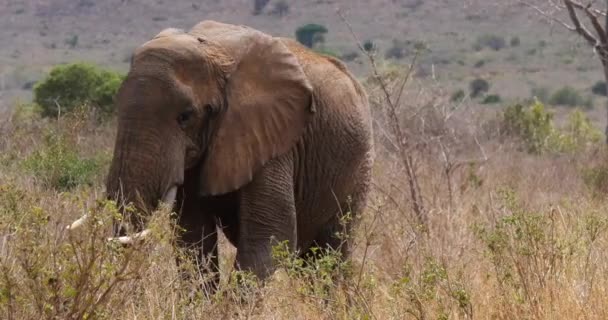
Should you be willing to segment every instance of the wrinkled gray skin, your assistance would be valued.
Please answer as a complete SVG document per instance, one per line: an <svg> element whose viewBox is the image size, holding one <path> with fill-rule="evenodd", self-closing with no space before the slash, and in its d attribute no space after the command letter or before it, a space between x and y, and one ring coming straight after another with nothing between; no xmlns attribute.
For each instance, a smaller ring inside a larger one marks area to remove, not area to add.
<svg viewBox="0 0 608 320"><path fill-rule="evenodd" d="M371 119L366 95L361 86L339 61L310 51L292 40L272 37L250 28L204 20L188 32L168 28L136 50L128 76L117 95L118 129L113 159L107 181L108 196L123 203L132 202L143 211L151 212L171 186L179 186L175 210L179 213L179 224L186 230L180 239L183 246L198 246L198 260L210 262L211 271L216 273L218 261L217 230L221 229L237 250L236 267L266 278L273 270L271 255L272 239L279 241L288 240L290 249L306 254L312 246L340 248L345 258L349 253L348 244L343 244L334 234L342 229L339 223L341 212L351 211L354 216L363 210L370 185L373 151Z"/></svg>

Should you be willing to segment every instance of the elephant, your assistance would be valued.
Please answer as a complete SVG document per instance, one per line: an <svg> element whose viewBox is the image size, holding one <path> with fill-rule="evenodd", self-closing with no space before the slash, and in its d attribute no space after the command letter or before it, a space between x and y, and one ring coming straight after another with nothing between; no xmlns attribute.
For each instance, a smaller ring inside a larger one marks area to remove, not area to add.
<svg viewBox="0 0 608 320"><path fill-rule="evenodd" d="M275 37L250 27L205 19L188 31L174 28L165 29L134 50L128 73L115 98L117 110L117 128L113 156L106 180L106 191L109 198L121 203L132 203L141 211L150 214L162 202L172 205L183 233L179 235L179 244L187 248L195 248L193 257L204 271L218 276L218 231L222 232L236 249L235 268L249 272L264 280L276 270L272 257L272 245L279 242L286 243L289 250L304 256L315 247L337 249L345 260L350 254L349 243L336 234L344 227L350 233L352 222L343 227L341 220L346 212L357 218L365 208L369 196L374 158L372 123L367 92L344 64L335 58L317 53L290 38ZM144 222L132 223L139 236L146 232ZM123 229L116 228L115 235L131 241Z"/></svg>

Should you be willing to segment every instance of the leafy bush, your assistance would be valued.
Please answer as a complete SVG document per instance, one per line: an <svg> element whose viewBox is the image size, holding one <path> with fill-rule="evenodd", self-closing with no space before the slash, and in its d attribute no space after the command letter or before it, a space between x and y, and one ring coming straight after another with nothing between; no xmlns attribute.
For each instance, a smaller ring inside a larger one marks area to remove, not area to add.
<svg viewBox="0 0 608 320"><path fill-rule="evenodd" d="M499 103L503 100L502 99L499 94L493 94L486 96L482 101L481 103L484 104L494 104Z"/></svg>
<svg viewBox="0 0 608 320"><path fill-rule="evenodd" d="M594 94L602 96L607 96L607 92L606 83L605 81L598 81L592 86L591 90Z"/></svg>
<svg viewBox="0 0 608 320"><path fill-rule="evenodd" d="M567 106L571 107L582 106L588 105L588 101L583 98L578 92L577 90L569 86L566 86L553 93L549 99L549 103L555 105Z"/></svg>
<svg viewBox="0 0 608 320"><path fill-rule="evenodd" d="M94 65L86 63L73 63L71 64L59 65L53 68L48 76L34 87L34 101L42 107L42 116L53 117L58 115L61 107L61 113L68 113L75 108L85 104L90 104L102 115L110 115L114 110L113 102L115 95L124 79L123 75L117 73L102 69Z"/></svg>
<svg viewBox="0 0 608 320"><path fill-rule="evenodd" d="M478 51L484 49L482 48L487 47L497 51L505 47L506 43L505 39L501 36L489 34L485 34L478 37L475 42L474 49Z"/></svg>
<svg viewBox="0 0 608 320"><path fill-rule="evenodd" d="M371 40L366 40L363 44L363 49L367 52L372 52L374 51L376 47L375 43Z"/></svg>
<svg viewBox="0 0 608 320"><path fill-rule="evenodd" d="M588 168L584 168L582 173L582 177L586 187L590 189L595 196L603 198L608 192L608 166L605 160L598 165Z"/></svg>
<svg viewBox="0 0 608 320"><path fill-rule="evenodd" d="M96 174L100 171L101 165L100 159L93 159L83 158L78 154L74 148L59 137L53 134L47 135L44 147L36 151L23 161L23 165L25 169L35 175L45 186L54 188L61 191L67 191L79 185L92 185Z"/></svg>
<svg viewBox="0 0 608 320"><path fill-rule="evenodd" d="M578 151L588 147L601 141L602 135L600 131L593 127L591 123L584 113L579 110L575 110L569 115L567 123L564 129L560 130L554 126L553 119L553 114L545 110L545 106L540 101L536 100L532 105L525 109L520 103L506 108L503 114L502 125L501 129L504 134L520 138L523 142L527 152L537 154L547 151L559 153L570 153Z"/></svg>
<svg viewBox="0 0 608 320"><path fill-rule="evenodd" d="M594 144L599 143L602 139L602 132L595 128L592 124L589 118L581 111L577 109L570 113L565 128L560 133L556 142L558 143L557 149L563 152L572 152L584 149Z"/></svg>
<svg viewBox="0 0 608 320"><path fill-rule="evenodd" d="M328 32L328 30L325 26L317 24L308 24L297 28L296 33L295 32L297 41L310 48L314 47L315 43L324 42L324 36L322 36Z"/></svg>
<svg viewBox="0 0 608 320"><path fill-rule="evenodd" d="M483 79L479 78L476 79L470 82L470 93L471 97L475 98L489 90L490 86L489 82Z"/></svg>
<svg viewBox="0 0 608 320"><path fill-rule="evenodd" d="M512 136L516 136L523 140L525 146L528 152L537 154L542 152L546 147L547 141L554 129L552 121L553 115L545 110L544 106L541 102L537 101L528 108L520 104L513 105L506 108L503 113L502 128L502 133Z"/></svg>
<svg viewBox="0 0 608 320"><path fill-rule="evenodd" d="M451 95L450 100L453 102L459 102L463 100L465 96L465 94L464 90L460 89L459 89Z"/></svg>
<svg viewBox="0 0 608 320"><path fill-rule="evenodd" d="M565 272L566 266L562 263L564 258L572 254L578 249L576 242L563 236L556 236L558 228L554 214L554 209L538 211L527 209L518 198L515 192L509 188L498 191L498 199L500 203L500 212L504 214L483 225L477 224L474 228L475 233L484 246L496 273L491 276L496 278L504 295L503 303L509 304L514 303L518 306L527 304L536 305L544 305L549 297L537 294L545 287L552 277L547 270L551 270L555 273Z"/></svg>
<svg viewBox="0 0 608 320"><path fill-rule="evenodd" d="M0 280L0 310L6 319L120 319L118 305L124 304L132 296L133 288L139 285L137 280L145 276L150 267L149 256L150 245L142 243L132 247L124 247L116 243L107 242L107 232L111 227L112 219L120 215L114 202L100 200L94 205L87 205L84 209L91 219L75 233L65 234L65 207L76 207L76 203L88 202L83 196L62 194L60 205L55 207L49 205L49 198L45 198L15 184L1 182L0 187L0 232L4 235L2 249L3 256L0 262L2 273Z"/></svg>
<svg viewBox="0 0 608 320"><path fill-rule="evenodd" d="M324 298L328 298L331 290L335 285L336 280L342 277L348 277L352 272L352 267L349 261L342 259L341 251L327 248L312 248L312 256L303 258L292 252L288 248L288 243L285 241L272 246L272 255L273 259L281 269L285 270L290 277L302 279L306 285L297 288L298 292L308 295Z"/></svg>
<svg viewBox="0 0 608 320"><path fill-rule="evenodd" d="M65 40L65 43L72 49L74 49L78 44L79 39L78 35L73 35L73 36Z"/></svg>

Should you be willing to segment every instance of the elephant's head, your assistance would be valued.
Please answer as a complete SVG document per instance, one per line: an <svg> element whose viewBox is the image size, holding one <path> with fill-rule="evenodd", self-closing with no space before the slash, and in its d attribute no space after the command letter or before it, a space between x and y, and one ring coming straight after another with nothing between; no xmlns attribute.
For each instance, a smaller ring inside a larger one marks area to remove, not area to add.
<svg viewBox="0 0 608 320"><path fill-rule="evenodd" d="M281 41L253 29L208 21L199 24L188 33L175 29L166 29L136 50L133 56L130 70L116 98L118 113L118 128L113 158L107 181L108 196L120 203L131 202L144 212L151 212L160 201L171 202L175 199L175 191L184 181L186 171L198 181L198 196L222 194L236 190L251 181L253 176L268 160L289 150L300 137L313 114L312 89L297 59Z"/></svg>

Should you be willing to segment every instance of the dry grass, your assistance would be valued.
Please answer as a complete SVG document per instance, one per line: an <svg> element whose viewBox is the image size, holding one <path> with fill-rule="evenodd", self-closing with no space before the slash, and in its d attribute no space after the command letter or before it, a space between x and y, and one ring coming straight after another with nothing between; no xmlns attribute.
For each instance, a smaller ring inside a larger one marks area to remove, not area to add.
<svg viewBox="0 0 608 320"><path fill-rule="evenodd" d="M44 121L20 109L0 126L0 233L2 237L0 257L0 313L4 319L198 319L202 318L259 319L608 319L608 308L604 302L608 288L608 219L605 214L608 202L583 182L585 168L605 166L607 152L598 145L573 154L532 155L518 151L516 142L500 139L496 133L496 115L463 105L450 105L441 89L419 86L413 77L394 111L400 122L403 137L407 137L407 152L401 152L404 145L387 123L386 101L377 79L367 83L376 119L377 160L374 170L374 191L353 235L354 251L351 263L341 264L334 253L312 267L305 267L286 252L277 249L276 255L282 266L266 285L235 286L230 275L235 250L222 240L222 283L219 293L209 298L192 292L200 278L193 272L193 281L180 279L174 260L181 253L172 243L174 232L169 212L163 211L155 217L153 240L135 248L121 248L105 244L110 218L117 213L111 204L103 202L102 178L107 168L107 156L90 184L62 191L42 183L44 177L34 175L21 164L37 150L46 150L45 133L49 132L65 141L84 158L111 154L115 124L98 125L84 115ZM401 155L409 155L423 209L416 213L412 206L409 176L405 173ZM78 234L68 235L64 226L86 210L98 217ZM390 96L400 87L402 76L379 74Z"/></svg>

